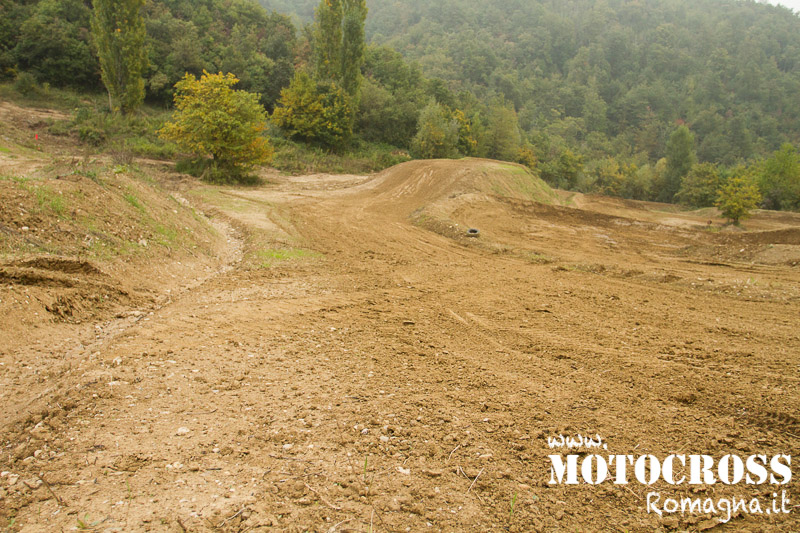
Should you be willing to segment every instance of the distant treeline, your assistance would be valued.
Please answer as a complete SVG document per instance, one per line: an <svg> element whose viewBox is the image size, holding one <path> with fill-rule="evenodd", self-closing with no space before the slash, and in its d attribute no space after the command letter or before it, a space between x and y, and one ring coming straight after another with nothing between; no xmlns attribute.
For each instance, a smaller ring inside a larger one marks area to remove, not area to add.
<svg viewBox="0 0 800 533"><path fill-rule="evenodd" d="M800 18L784 8L737 0L440 0L368 0L367 45L360 90L353 102L353 140L387 144L420 157L482 156L524 162L554 186L639 198L698 204L697 196L686 192L699 183L723 185L729 175L744 176L759 184L765 207L800 208L800 97ZM314 60L312 20L319 0L259 0L270 12L250 0L149 0L145 9L150 65L145 76L148 102L170 105L174 84L187 72L232 72L242 80L238 88L260 93L262 104L272 113L284 88ZM90 33L91 2L79 0L0 0L0 77L11 79L26 71L42 83L92 90L102 89ZM689 174L703 163L704 181ZM780 167L780 178L768 174ZM299 82L294 97L303 96Z"/></svg>
<svg viewBox="0 0 800 533"><path fill-rule="evenodd" d="M199 76L203 70L233 72L242 80L238 88L262 94L262 102L270 107L292 78L297 31L289 17L268 12L252 0L149 0L145 6L149 67L145 74L147 97L149 102L171 104L174 84L188 72ZM52 86L91 90L102 90L99 64L91 42L91 2L82 0L46 0L34 1L0 0L0 78L12 79L20 72L32 73L39 83L47 83Z"/></svg>
<svg viewBox="0 0 800 533"><path fill-rule="evenodd" d="M445 79L452 90L467 89L483 102L499 95L515 106L523 131L535 137L544 133L557 144L565 142L590 157L599 153L632 154L645 153L652 162L664 156L668 137L678 121L688 124L696 137L699 160L730 164L778 149L785 142L800 142L800 18L788 9L739 0L489 0L478 2L467 0L368 0L370 12L366 28L368 40L377 44L386 44L420 65L425 76ZM266 7L306 19L313 14L316 0L260 0Z"/></svg>
<svg viewBox="0 0 800 533"><path fill-rule="evenodd" d="M716 191L734 174L758 183L765 207L798 209L800 200L800 91L800 18L788 9L740 0L487 0L479 3L469 0L370 0L366 32L370 42L396 50L438 88L437 103L457 109L469 121L478 144L476 154L507 158L514 152L518 161L537 166L540 175L555 186L636 198L683 202L692 205L712 205ZM316 0L260 0L266 7L294 15L297 21L311 20ZM674 148L680 139L684 145L682 155ZM704 182L705 193L697 195L698 183ZM515 120L518 133L504 123Z"/></svg>

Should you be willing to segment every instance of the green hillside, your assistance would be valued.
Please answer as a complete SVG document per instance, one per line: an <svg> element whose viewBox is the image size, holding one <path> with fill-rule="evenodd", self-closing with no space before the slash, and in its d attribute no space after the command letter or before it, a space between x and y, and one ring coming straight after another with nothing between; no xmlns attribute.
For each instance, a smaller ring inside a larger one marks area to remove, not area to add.
<svg viewBox="0 0 800 533"><path fill-rule="evenodd" d="M483 100L499 95L515 105L522 129L535 136L543 132L556 141L579 147L586 153L613 152L646 153L653 162L664 155L667 137L677 122L687 123L695 134L698 159L728 164L778 149L783 142L799 143L800 135L800 18L784 8L733 0L594 1L587 0L535 1L511 0L476 2L464 0L444 0L440 2L371 0L366 32L373 43L389 45L420 65L425 76L445 79L452 91L467 89ZM301 20L309 20L317 1L260 0L267 8L297 14Z"/></svg>
<svg viewBox="0 0 800 533"><path fill-rule="evenodd" d="M358 167L372 171L409 158L483 157L525 164L552 186L639 199L677 201L701 207L713 204L718 190L734 174L758 185L764 208L800 209L800 17L785 8L741 0L472 1L369 0L366 22L348 19L358 27L349 60L351 86L345 99L338 96L337 75L322 72L314 17L319 1L255 0L150 0L143 9L148 65L144 72L147 104L169 108L175 84L186 73L231 72L240 79L237 89L258 93L272 121L268 133L278 150L275 161L283 170L323 169L308 160L346 162L352 154L366 163ZM91 6L80 0L0 0L0 82L9 81L25 96L42 87L64 87L98 96L104 88L90 30ZM332 13L347 2L330 2ZM333 43L342 36L331 26Z"/></svg>

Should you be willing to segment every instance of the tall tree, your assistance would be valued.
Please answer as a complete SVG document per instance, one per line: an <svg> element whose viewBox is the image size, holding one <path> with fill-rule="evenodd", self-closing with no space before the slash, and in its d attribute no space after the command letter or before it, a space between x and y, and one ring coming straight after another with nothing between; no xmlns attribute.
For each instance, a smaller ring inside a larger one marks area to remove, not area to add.
<svg viewBox="0 0 800 533"><path fill-rule="evenodd" d="M694 149L694 136L685 125L681 125L673 131L667 143L666 154L667 165L664 180L658 198L662 202L672 202L680 188L682 180L689 172L696 162L696 157Z"/></svg>
<svg viewBox="0 0 800 533"><path fill-rule="evenodd" d="M762 163L758 183L764 196L764 206L769 209L785 209L796 210L800 209L800 151L789 143L784 143L780 149Z"/></svg>
<svg viewBox="0 0 800 533"><path fill-rule="evenodd" d="M362 79L361 69L364 63L365 49L364 27L367 14L366 0L321 0L316 12L316 19L314 31L315 78L321 82L333 82L342 88L354 102L357 102Z"/></svg>
<svg viewBox="0 0 800 533"><path fill-rule="evenodd" d="M365 22L367 14L366 0L344 0L343 33L341 64L341 86L353 100L354 107L357 103L362 80L361 70L364 63L365 49Z"/></svg>
<svg viewBox="0 0 800 533"><path fill-rule="evenodd" d="M341 0L321 0L315 13L314 38L315 77L319 80L330 81L337 81L341 70L342 48L342 30L343 8Z"/></svg>
<svg viewBox="0 0 800 533"><path fill-rule="evenodd" d="M92 22L92 32L98 53L103 82L108 90L110 107L113 111L132 112L142 103L145 94L143 74L148 65L145 45L146 33L141 10L146 0L94 0L94 14Z"/></svg>
<svg viewBox="0 0 800 533"><path fill-rule="evenodd" d="M497 102L489 108L487 125L486 130L480 139L479 150L482 156L505 161L516 161L521 145L521 137L517 115L514 108L502 102Z"/></svg>

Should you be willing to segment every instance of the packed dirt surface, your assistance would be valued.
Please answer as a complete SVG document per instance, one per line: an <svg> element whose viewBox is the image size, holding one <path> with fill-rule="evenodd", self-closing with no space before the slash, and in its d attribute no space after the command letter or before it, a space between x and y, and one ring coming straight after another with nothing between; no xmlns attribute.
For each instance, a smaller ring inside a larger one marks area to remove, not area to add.
<svg viewBox="0 0 800 533"><path fill-rule="evenodd" d="M639 484L551 484L551 453L547 438L579 435L603 438L603 454L736 456L800 454L800 215L759 211L742 229L725 227L714 212L682 212L667 206L553 192L520 167L481 160L409 162L374 176L276 176L257 188L212 187L185 180L175 187L184 199L233 228L230 238L218 242L221 267L158 305L87 327L52 316L37 323L34 341L16 341L0 355L0 518L9 531L510 531L799 531L800 517L797 464L790 484ZM727 524L721 512L648 513L648 492L662 497L759 499L765 511L775 497L789 512L755 514L738 510ZM100 276L90 265L53 262L47 267L76 282ZM27 281L17 276L2 281L17 292Z"/></svg>

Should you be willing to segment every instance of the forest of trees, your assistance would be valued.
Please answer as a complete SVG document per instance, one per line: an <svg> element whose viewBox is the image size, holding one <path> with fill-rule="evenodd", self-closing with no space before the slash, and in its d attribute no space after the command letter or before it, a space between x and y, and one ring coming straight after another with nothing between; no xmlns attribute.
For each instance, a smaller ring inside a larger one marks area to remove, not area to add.
<svg viewBox="0 0 800 533"><path fill-rule="evenodd" d="M147 98L151 103L171 104L174 86L187 72L199 76L203 70L233 72L240 78L240 88L262 94L262 103L270 107L293 76L297 29L288 16L267 12L252 0L151 0L144 3L143 13L147 38L146 44L148 67L144 73ZM98 90L102 88L99 62L93 49L91 34L92 3L84 0L50 0L28 1L0 0L0 79L11 79L20 71L32 73L40 83L86 90Z"/></svg>
<svg viewBox="0 0 800 533"><path fill-rule="evenodd" d="M698 159L729 164L779 148L782 143L800 141L800 106L796 105L796 95L800 93L800 20L787 9L739 0L665 0L657 2L622 0L564 0L554 1L490 0L483 2L444 0L440 2L371 0L367 35L372 44L386 44L420 65L425 76L445 80L452 91L468 90L483 102L500 96L516 108L523 131L535 135L543 131L592 155L597 152L644 153L655 161L664 155L667 139L677 120L688 124L697 137ZM312 14L315 1L260 0L267 8L295 14L302 21Z"/></svg>
<svg viewBox="0 0 800 533"><path fill-rule="evenodd" d="M353 141L383 143L422 157L481 156L523 162L556 187L699 206L712 205L718 192L732 176L758 185L765 208L799 209L800 201L800 18L789 10L745 0L518 0L366 1L366 47L358 43L360 72L334 75L320 73L319 0L259 0L266 10L251 0L149 0L144 8L148 63L144 78L150 104L170 105L175 83L187 73L231 72L241 80L237 88L259 93L263 104L284 133L300 141L341 150ZM79 0L0 0L0 78L11 79L26 71L41 83L100 91L100 70L90 37L91 2ZM323 108L345 129L312 134L301 110ZM356 24L360 15L343 18L342 28ZM344 6L364 3L342 0Z"/></svg>

